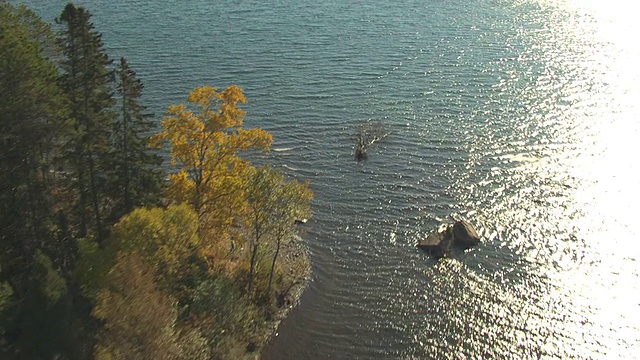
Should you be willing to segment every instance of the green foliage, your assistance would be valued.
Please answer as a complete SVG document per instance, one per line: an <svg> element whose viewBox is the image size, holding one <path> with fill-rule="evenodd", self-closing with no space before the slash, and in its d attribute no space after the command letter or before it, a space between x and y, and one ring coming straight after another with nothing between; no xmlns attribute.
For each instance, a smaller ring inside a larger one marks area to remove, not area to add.
<svg viewBox="0 0 640 360"><path fill-rule="evenodd" d="M0 313L5 309L10 302L13 294L13 290L11 286L7 282L3 282L1 283L0 284Z"/></svg>
<svg viewBox="0 0 640 360"><path fill-rule="evenodd" d="M192 302L197 285L207 277L207 268L202 263L198 254L200 243L197 216L189 205L173 205L166 208L139 208L124 217L115 225L110 237L102 249L93 241L81 241L78 274L88 295L96 300L93 315L106 322L95 357L102 359L151 358L164 351L162 358L210 359L209 337L203 335L199 327L179 323L177 319L178 309ZM165 343L161 349L156 345L160 341Z"/></svg>
<svg viewBox="0 0 640 360"><path fill-rule="evenodd" d="M83 358L87 357L86 348L92 346L91 322L80 303L74 301L68 285L60 274L53 268L51 259L41 252L37 251L30 267L26 270L28 274L28 281L26 289L26 295L14 293L14 299L3 314L3 321L6 325L6 331L5 338L11 340L7 345L1 358L30 359L72 358ZM16 294L19 298L15 299Z"/></svg>
<svg viewBox="0 0 640 360"><path fill-rule="evenodd" d="M116 249L113 247L100 248L97 242L91 239L83 238L78 240L79 256L74 274L80 286L83 295L89 299L95 300L99 291L103 288L106 275L113 266L116 258Z"/></svg>
<svg viewBox="0 0 640 360"><path fill-rule="evenodd" d="M67 293L67 286L64 280L57 271L54 270L52 262L50 258L38 250L35 257L36 267L40 269L42 275L36 277L36 281L41 281L42 285L41 291L48 302L53 303L61 299L60 298Z"/></svg>
<svg viewBox="0 0 640 360"><path fill-rule="evenodd" d="M100 292L93 314L98 318L104 321L104 328L100 335L96 353L96 359L177 359L179 355L179 349L176 340L175 324L177 315L173 300L155 287L153 270L146 261L144 256L133 254L119 254L116 264L107 276L106 287Z"/></svg>
<svg viewBox="0 0 640 360"><path fill-rule="evenodd" d="M270 293L276 268L276 263L283 241L291 239L297 231L296 220L305 219L311 215L310 204L312 193L308 188L308 183L300 183L296 180L286 181L282 173L267 165L260 168L253 170L246 184L246 198L247 206L246 225L250 232L250 249L251 253L248 283L249 294L253 294L253 281L255 274L255 267L260 246L266 242L273 251L273 256L269 273L269 278L266 293Z"/></svg>
<svg viewBox="0 0 640 360"><path fill-rule="evenodd" d="M0 294L3 310L0 320L3 338L0 342L0 358L40 359L47 358L82 358L85 353L82 348L92 346L91 321L82 300L73 293L72 269L75 256L75 241L65 235L64 216L58 217L66 203L60 196L61 185L67 181L66 174L60 170L60 158L71 127L67 121L70 113L70 104L60 84L58 65L49 59L60 57L51 28L25 7L14 7L3 1L0 5L0 124L0 262L3 266Z"/></svg>
<svg viewBox="0 0 640 360"><path fill-rule="evenodd" d="M257 169L238 155L245 150L268 151L273 137L263 129L243 129L244 112L239 106L247 101L236 85L220 91L208 86L195 89L187 99L188 105L170 106L162 131L151 139L147 136L153 129L152 117L140 103L143 85L124 58L114 72L100 36L91 22L91 14L82 7L68 4L57 20L60 30L56 41L50 27L24 7L15 7L0 0L0 199L0 359L143 359L147 358L180 359L238 358L244 356L248 344L258 344L271 301L272 282L278 295L291 285L287 261L280 269L276 263L280 250L297 231L293 221L310 216L308 185L289 180L269 166ZM149 151L149 140L159 146L168 143L173 163L181 168L170 177L167 208L142 208L158 204L163 181L159 157Z"/></svg>
<svg viewBox="0 0 640 360"><path fill-rule="evenodd" d="M217 349L220 344L229 344L231 339L243 341L248 341L254 328L265 320L259 308L246 297L241 284L222 273L214 279L205 281L196 289L191 310L200 321L202 330L211 343L212 348Z"/></svg>
<svg viewBox="0 0 640 360"><path fill-rule="evenodd" d="M3 320L7 317L3 312L11 305L13 293L13 290L11 286L8 282L1 282L0 285L0 348L1 350L5 345L2 340L5 334L5 325ZM2 274L2 270L0 265L0 275ZM0 349L0 355L2 353Z"/></svg>
<svg viewBox="0 0 640 360"><path fill-rule="evenodd" d="M264 167L257 170L252 171L246 186L246 199L248 211L247 220L251 234L250 237L250 270L248 278L248 293L253 296L253 288L256 269L257 256L264 238L269 233L270 219L271 215L274 210L276 191L284 176L271 171L270 167Z"/></svg>
<svg viewBox="0 0 640 360"><path fill-rule="evenodd" d="M189 288L201 277L206 275L206 270L203 270L199 259L200 241L198 234L198 219L193 209L185 204L180 205L171 205L167 209L157 208L139 208L122 218L120 222L114 226L113 233L107 247L118 250L110 250L113 254L117 251L128 253L137 252L141 254L158 270L158 283L161 287L180 299L189 298Z"/></svg>
<svg viewBox="0 0 640 360"><path fill-rule="evenodd" d="M167 208L139 208L126 215L115 225L107 242L101 248L96 241L86 239L80 240L80 258L78 262L77 275L85 296L95 298L100 289L104 286L104 281L110 269L114 266L118 254L129 254L136 253L145 258L156 271L156 281L161 288L181 300L190 299L190 289L202 278L206 276L206 267L201 260L200 250L201 242L199 237L197 216L191 207L184 205L172 205Z"/></svg>
<svg viewBox="0 0 640 360"><path fill-rule="evenodd" d="M4 3L0 5L0 95L0 172L0 258L5 268L6 276L12 278L19 289L26 283L25 270L33 255L34 248L50 240L52 219L52 183L56 180L51 172L53 159L58 151L57 139L65 128L63 121L67 108L67 103L57 83L58 77L55 64L49 60L44 52L53 49L50 28L25 7L16 8Z"/></svg>

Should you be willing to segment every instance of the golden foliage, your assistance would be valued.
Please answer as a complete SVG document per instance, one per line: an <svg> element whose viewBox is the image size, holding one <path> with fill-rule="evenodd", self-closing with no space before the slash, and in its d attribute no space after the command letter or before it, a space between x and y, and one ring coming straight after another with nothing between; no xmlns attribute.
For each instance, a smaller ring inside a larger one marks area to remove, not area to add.
<svg viewBox="0 0 640 360"><path fill-rule="evenodd" d="M247 102L240 87L233 85L221 91L209 86L200 87L193 90L186 101L196 107L195 113L183 104L170 106L166 117L162 120L163 130L151 138L152 144L159 148L168 142L172 164L181 167L177 173L170 175L170 184L167 193L169 200L178 203L185 202L194 207L200 219L201 228L207 230L226 231L242 208L243 198L242 190L246 172L252 167L249 163L238 156L238 152L253 149L268 151L272 141L272 135L263 129L246 129L242 128L245 112L237 106Z"/></svg>

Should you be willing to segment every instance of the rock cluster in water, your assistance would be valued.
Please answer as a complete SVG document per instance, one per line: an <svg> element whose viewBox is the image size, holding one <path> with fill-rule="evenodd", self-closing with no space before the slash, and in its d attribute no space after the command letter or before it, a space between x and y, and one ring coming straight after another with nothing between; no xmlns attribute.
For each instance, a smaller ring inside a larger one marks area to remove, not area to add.
<svg viewBox="0 0 640 360"><path fill-rule="evenodd" d="M418 242L417 247L429 253L436 258L448 257L452 252L453 247L461 250L465 250L477 245L480 241L480 237L472 225L468 222L464 220L458 220L452 225L448 225L436 232L430 234L425 238Z"/></svg>

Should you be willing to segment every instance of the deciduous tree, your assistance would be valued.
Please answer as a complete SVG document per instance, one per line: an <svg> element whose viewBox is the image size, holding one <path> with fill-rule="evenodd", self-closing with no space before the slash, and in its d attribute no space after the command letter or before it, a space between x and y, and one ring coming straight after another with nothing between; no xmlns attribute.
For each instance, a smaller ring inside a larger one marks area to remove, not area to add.
<svg viewBox="0 0 640 360"><path fill-rule="evenodd" d="M115 265L108 275L106 286L99 294L97 302L93 312L94 316L104 321L104 328L100 336L96 352L96 359L175 359L179 357L175 328L177 313L174 301L167 295L158 289L154 282L154 271L143 256L135 253L130 254L122 253L118 258Z"/></svg>
<svg viewBox="0 0 640 360"><path fill-rule="evenodd" d="M277 261L283 241L292 239L296 232L296 221L310 217L310 201L313 195L307 183L301 183L296 180L287 181L282 173L267 165L252 171L246 184L246 202L247 206L246 217L247 226L250 231L250 266L248 292L253 295L253 286L257 257L261 246L268 245L272 248L273 256L271 263L267 293L270 294Z"/></svg>
<svg viewBox="0 0 640 360"><path fill-rule="evenodd" d="M105 322L96 354L97 358L131 359L146 358L181 359L210 359L207 341L201 334L199 328L185 321L181 323L177 320L177 308L187 309L196 296L198 286L208 277L207 269L199 255L198 217L189 205L172 205L167 208L139 208L124 217L115 225L105 246L100 248L89 242L89 248L83 248L79 271L85 292L97 302L93 314Z"/></svg>
<svg viewBox="0 0 640 360"><path fill-rule="evenodd" d="M93 298L104 285L106 274L113 266L119 254L139 253L155 269L156 283L161 289L184 303L191 297L192 287L202 278L206 276L206 267L202 258L201 245L198 229L197 216L191 207L185 204L171 205L166 209L160 208L138 208L123 217L114 227L107 242L103 248L97 247L91 242L82 242L78 271L78 275L86 295Z"/></svg>
<svg viewBox="0 0 640 360"><path fill-rule="evenodd" d="M174 202L186 202L193 206L199 216L202 229L211 232L224 233L243 207L243 183L244 175L250 167L249 162L238 156L238 152L252 149L269 150L273 135L261 129L243 129L243 122L246 113L237 106L247 102L240 87L233 85L221 91L209 86L196 88L187 98L187 102L195 106L195 112L184 105L174 105L169 107L167 116L162 120L163 130L151 139L159 147L168 141L172 163L179 166L179 171L171 175L168 196Z"/></svg>
<svg viewBox="0 0 640 360"><path fill-rule="evenodd" d="M283 241L293 241L297 232L298 223L306 221L311 215L311 201L313 194L309 187L309 182L302 183L296 180L281 182L276 192L275 202L271 219L272 233L272 243L275 248L271 265L267 293L270 294L271 292L276 265Z"/></svg>
<svg viewBox="0 0 640 360"><path fill-rule="evenodd" d="M256 266L258 252L270 230L271 224L270 220L272 215L275 211L275 206L278 187L283 178L277 174L271 171L270 167L264 167L253 171L252 171L246 184L246 188L247 220L249 232L250 268L248 282L248 292L250 296L253 295L253 288Z"/></svg>

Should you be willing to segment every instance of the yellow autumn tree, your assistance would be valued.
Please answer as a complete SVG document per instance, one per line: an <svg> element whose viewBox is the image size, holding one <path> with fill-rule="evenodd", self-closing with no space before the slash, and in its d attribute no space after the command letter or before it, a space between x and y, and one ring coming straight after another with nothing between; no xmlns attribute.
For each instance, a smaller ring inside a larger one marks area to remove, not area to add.
<svg viewBox="0 0 640 360"><path fill-rule="evenodd" d="M240 87L232 85L222 91L210 86L195 88L186 99L190 105L173 105L168 108L168 115L162 120L163 130L152 137L151 141L155 146L160 147L168 143L172 164L178 166L179 172L170 175L170 182L167 195L170 201L178 203L185 202L193 206L199 217L201 230L219 235L226 234L236 215L242 211L244 198L243 191L247 171L251 168L250 163L239 156L238 152L253 149L268 151L272 141L272 135L267 131L255 128L243 129L244 112L238 105L246 103L246 99Z"/></svg>

